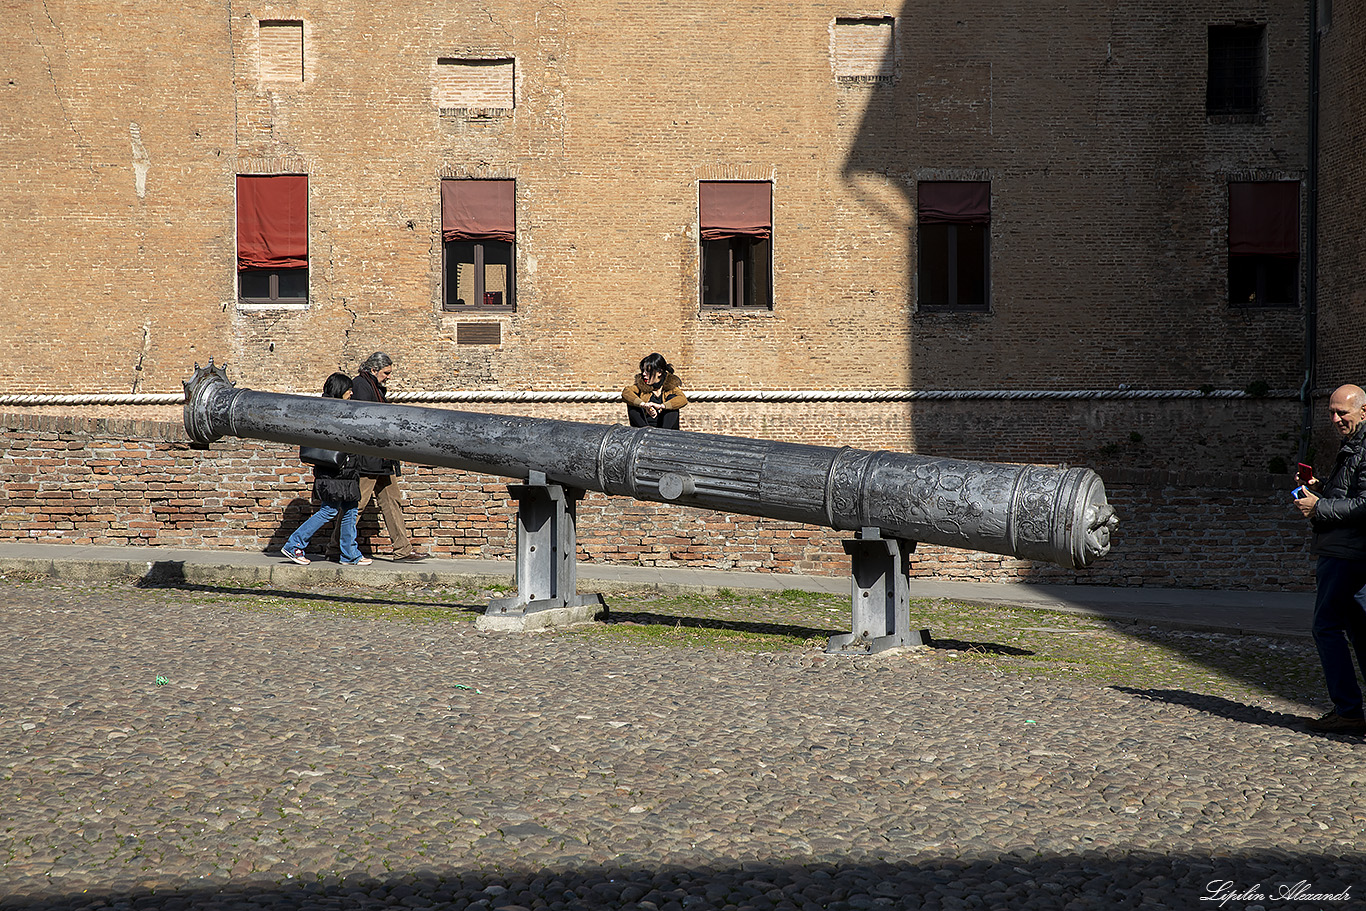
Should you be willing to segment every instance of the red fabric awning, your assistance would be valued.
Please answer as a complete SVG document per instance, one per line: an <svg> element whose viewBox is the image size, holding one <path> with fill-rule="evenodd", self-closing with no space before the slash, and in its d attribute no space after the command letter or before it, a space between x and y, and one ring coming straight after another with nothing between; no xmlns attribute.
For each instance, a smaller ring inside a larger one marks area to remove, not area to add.
<svg viewBox="0 0 1366 911"><path fill-rule="evenodd" d="M919 182L917 189L917 219L920 224L948 223L953 224L990 224L990 182L949 181Z"/></svg>
<svg viewBox="0 0 1366 911"><path fill-rule="evenodd" d="M308 177L304 175L239 176L237 180L237 237L239 270L295 268L307 267L308 245Z"/></svg>
<svg viewBox="0 0 1366 911"><path fill-rule="evenodd" d="M1229 253L1233 255L1263 255L1283 257L1297 257L1299 252L1299 184L1296 180L1270 182L1232 182L1228 183L1229 201Z"/></svg>
<svg viewBox="0 0 1366 911"><path fill-rule="evenodd" d="M772 231L772 183L765 181L699 181L699 219L702 240L717 240L735 237L770 238Z"/></svg>
<svg viewBox="0 0 1366 911"><path fill-rule="evenodd" d="M448 179L441 182L442 220L443 237L444 241L474 241L491 240L515 242L515 181L506 179L492 180Z"/></svg>

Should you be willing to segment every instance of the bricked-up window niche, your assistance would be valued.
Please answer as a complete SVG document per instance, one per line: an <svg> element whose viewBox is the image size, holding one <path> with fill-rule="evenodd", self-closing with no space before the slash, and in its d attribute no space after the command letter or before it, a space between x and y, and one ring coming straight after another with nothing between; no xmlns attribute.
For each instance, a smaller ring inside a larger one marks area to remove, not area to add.
<svg viewBox="0 0 1366 911"><path fill-rule="evenodd" d="M440 58L437 62L435 96L438 107L443 110L509 111L514 108L514 60L510 58L475 59Z"/></svg>
<svg viewBox="0 0 1366 911"><path fill-rule="evenodd" d="M836 78L842 81L859 82L891 82L895 74L894 33L894 20L889 17L877 18L836 18L831 35L831 50L832 64Z"/></svg>
<svg viewBox="0 0 1366 911"><path fill-rule="evenodd" d="M918 308L929 311L985 311L989 309L990 183L963 181L921 181L917 188Z"/></svg>
<svg viewBox="0 0 1366 911"><path fill-rule="evenodd" d="M709 309L732 308L768 309L772 308L772 183L767 181L732 181L699 181L699 200L701 307Z"/></svg>
<svg viewBox="0 0 1366 911"><path fill-rule="evenodd" d="M446 179L441 181L443 252L443 310L476 310L509 311L515 308L515 241L516 237L515 180Z"/></svg>
<svg viewBox="0 0 1366 911"><path fill-rule="evenodd" d="M308 179L306 175L238 175L237 180L237 231L239 303L254 305L289 305L306 304L308 300Z"/></svg>
<svg viewBox="0 0 1366 911"><path fill-rule="evenodd" d="M1206 106L1208 115L1251 119L1261 113L1262 104L1265 51L1265 26L1256 24L1211 25L1208 30L1208 70Z"/></svg>
<svg viewBox="0 0 1366 911"><path fill-rule="evenodd" d="M1236 306L1295 306L1298 302L1299 274L1299 181L1249 181L1228 183L1229 210L1228 237L1230 303Z"/></svg>
<svg viewBox="0 0 1366 911"><path fill-rule="evenodd" d="M265 82L302 82L304 78L304 58L303 25L302 21L277 20L262 20L259 24L260 56L260 77Z"/></svg>

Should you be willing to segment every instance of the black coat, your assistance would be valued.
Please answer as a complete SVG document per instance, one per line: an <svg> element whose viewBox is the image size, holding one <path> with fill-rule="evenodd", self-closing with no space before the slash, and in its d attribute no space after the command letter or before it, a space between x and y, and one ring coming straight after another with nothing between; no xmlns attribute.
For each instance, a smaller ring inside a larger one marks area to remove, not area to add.
<svg viewBox="0 0 1366 911"><path fill-rule="evenodd" d="M370 375L362 372L352 380L352 401L387 402L387 389ZM397 476L401 474L401 467L398 461L371 456L363 456L357 455L357 466L360 475L372 477Z"/></svg>
<svg viewBox="0 0 1366 911"><path fill-rule="evenodd" d="M360 494L359 472L356 464L362 457L352 453L342 452L340 456L340 465L335 468L324 465L313 465L314 478L313 493L318 500L328 502L354 502L359 500Z"/></svg>
<svg viewBox="0 0 1366 911"><path fill-rule="evenodd" d="M1324 485L1310 517L1314 535L1310 553L1321 556L1355 560L1366 560L1366 421L1362 421L1343 442L1336 458L1333 469Z"/></svg>

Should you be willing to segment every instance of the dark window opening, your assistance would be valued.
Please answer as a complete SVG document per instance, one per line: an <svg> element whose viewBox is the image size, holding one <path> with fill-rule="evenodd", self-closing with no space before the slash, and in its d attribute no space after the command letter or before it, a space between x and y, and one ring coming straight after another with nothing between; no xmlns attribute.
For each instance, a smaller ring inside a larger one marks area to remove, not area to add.
<svg viewBox="0 0 1366 911"><path fill-rule="evenodd" d="M771 241L767 238L734 237L723 239L702 241L702 305L709 308L750 307L769 308L772 302L770 277Z"/></svg>
<svg viewBox="0 0 1366 911"><path fill-rule="evenodd" d="M513 279L513 244L508 242L491 241L449 241L445 243L445 295L442 309L451 310L473 307L484 309L511 309L515 302Z"/></svg>
<svg viewBox="0 0 1366 911"><path fill-rule="evenodd" d="M1228 274L1230 303L1235 306L1295 306L1298 302L1299 272L1299 183L1295 181L1240 181L1228 183Z"/></svg>
<svg viewBox="0 0 1366 911"><path fill-rule="evenodd" d="M473 309L513 311L516 303L515 271L516 207L515 181L511 180L448 179L441 181L443 238L443 276L442 309L448 311Z"/></svg>
<svg viewBox="0 0 1366 911"><path fill-rule="evenodd" d="M930 224L919 228L920 306L926 309L986 310L988 301L987 290L987 276L988 234L986 225L964 224Z"/></svg>
<svg viewBox="0 0 1366 911"><path fill-rule="evenodd" d="M308 268L264 270L251 269L239 271L239 295L241 300L248 303L306 303L308 298Z"/></svg>
<svg viewBox="0 0 1366 911"><path fill-rule="evenodd" d="M985 311L989 309L990 184L986 182L960 181L919 182L917 189L917 228L918 302L920 310Z"/></svg>
<svg viewBox="0 0 1366 911"><path fill-rule="evenodd" d="M1229 269L1230 298L1232 303L1247 306L1295 306L1298 302L1298 260L1282 257L1260 256L1230 256Z"/></svg>
<svg viewBox="0 0 1366 911"><path fill-rule="evenodd" d="M1208 32L1207 115L1255 115L1261 113L1265 26L1258 25L1233 25L1229 26L1210 26Z"/></svg>

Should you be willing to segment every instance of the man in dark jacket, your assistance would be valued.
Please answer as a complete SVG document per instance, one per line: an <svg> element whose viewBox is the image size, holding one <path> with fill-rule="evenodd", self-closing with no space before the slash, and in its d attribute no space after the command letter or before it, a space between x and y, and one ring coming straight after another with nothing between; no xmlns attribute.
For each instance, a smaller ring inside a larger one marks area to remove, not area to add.
<svg viewBox="0 0 1366 911"><path fill-rule="evenodd" d="M1352 655L1366 672L1366 468L1366 391L1353 384L1336 388L1329 400L1330 422L1343 440L1328 481L1311 480L1294 504L1310 521L1314 535L1310 552L1317 556L1316 576L1317 588L1312 630L1321 661L1333 710L1306 725L1314 732L1366 734L1362 693Z"/></svg>
<svg viewBox="0 0 1366 911"><path fill-rule="evenodd" d="M399 483L400 465L398 461L366 456L359 458L360 486L359 510L363 512L372 494L378 503L392 546L392 560L410 562L425 559L425 555L414 550L404 521ZM384 352L375 352L365 360L353 382L353 401L386 402L387 398L386 384L393 371L393 360Z"/></svg>

